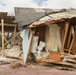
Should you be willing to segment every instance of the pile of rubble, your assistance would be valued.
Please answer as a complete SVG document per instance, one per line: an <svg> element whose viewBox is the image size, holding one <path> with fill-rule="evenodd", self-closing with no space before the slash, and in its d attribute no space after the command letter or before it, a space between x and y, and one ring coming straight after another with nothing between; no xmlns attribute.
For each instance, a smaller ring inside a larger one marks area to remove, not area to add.
<svg viewBox="0 0 76 75"><path fill-rule="evenodd" d="M11 57L20 58L22 53L23 53L22 50L21 51L19 46L13 46L13 47L9 49L5 49L5 56L7 57Z"/></svg>

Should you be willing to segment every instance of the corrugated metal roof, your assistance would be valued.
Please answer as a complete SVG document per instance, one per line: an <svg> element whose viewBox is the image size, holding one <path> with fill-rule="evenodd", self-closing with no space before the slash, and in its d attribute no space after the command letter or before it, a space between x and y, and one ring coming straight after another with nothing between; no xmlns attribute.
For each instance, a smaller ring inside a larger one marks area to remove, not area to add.
<svg viewBox="0 0 76 75"><path fill-rule="evenodd" d="M28 25L33 22L38 20L46 15L51 13L63 11L61 10L55 10L49 9L35 8L19 8L15 7L15 22L19 22L19 24L25 26L23 25Z"/></svg>

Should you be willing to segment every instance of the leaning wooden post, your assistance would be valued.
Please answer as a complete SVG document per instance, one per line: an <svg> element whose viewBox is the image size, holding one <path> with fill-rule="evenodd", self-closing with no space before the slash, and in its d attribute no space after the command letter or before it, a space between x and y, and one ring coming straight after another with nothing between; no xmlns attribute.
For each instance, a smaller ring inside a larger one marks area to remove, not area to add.
<svg viewBox="0 0 76 75"><path fill-rule="evenodd" d="M61 52L64 52L64 47L67 35L69 26L69 24L70 23L66 22L65 27L65 31L63 41L62 43Z"/></svg>
<svg viewBox="0 0 76 75"><path fill-rule="evenodd" d="M2 28L2 55L4 58L4 19L1 20Z"/></svg>

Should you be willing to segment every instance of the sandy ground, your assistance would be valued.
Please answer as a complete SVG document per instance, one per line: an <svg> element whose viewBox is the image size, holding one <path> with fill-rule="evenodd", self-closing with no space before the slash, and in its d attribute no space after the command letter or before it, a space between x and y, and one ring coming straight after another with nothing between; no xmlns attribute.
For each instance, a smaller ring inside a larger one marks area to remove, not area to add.
<svg viewBox="0 0 76 75"><path fill-rule="evenodd" d="M60 70L53 68L50 67L49 69L49 67L39 66L25 67L21 67L17 69L14 69L10 68L10 65L0 65L0 75L76 75L76 70L74 71L68 71Z"/></svg>

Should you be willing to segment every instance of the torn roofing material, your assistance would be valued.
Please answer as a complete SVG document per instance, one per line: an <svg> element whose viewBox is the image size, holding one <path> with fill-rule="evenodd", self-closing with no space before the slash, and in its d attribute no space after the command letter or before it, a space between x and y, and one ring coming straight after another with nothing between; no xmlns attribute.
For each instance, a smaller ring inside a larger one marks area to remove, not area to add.
<svg viewBox="0 0 76 75"><path fill-rule="evenodd" d="M45 16L49 14L59 12L64 10L54 10L50 9L38 8L23 8L15 7L15 22L19 23L20 26L23 26L28 25L36 21Z"/></svg>
<svg viewBox="0 0 76 75"><path fill-rule="evenodd" d="M67 19L70 19L76 17L76 10L74 9L66 9L66 11L57 13L50 14L41 18L37 21L34 22L28 26L26 27L29 28L36 27L42 25L40 26L50 24L58 22L63 21Z"/></svg>
<svg viewBox="0 0 76 75"><path fill-rule="evenodd" d="M45 25L49 23L50 22L54 23L54 21L61 21L59 20L63 21L63 19L66 20L64 19L69 19L75 17L76 17L76 10L74 9L52 9L38 8L19 8L15 7L15 23L16 21L18 23L18 27L23 29L24 26L28 28L34 27L45 24Z"/></svg>

